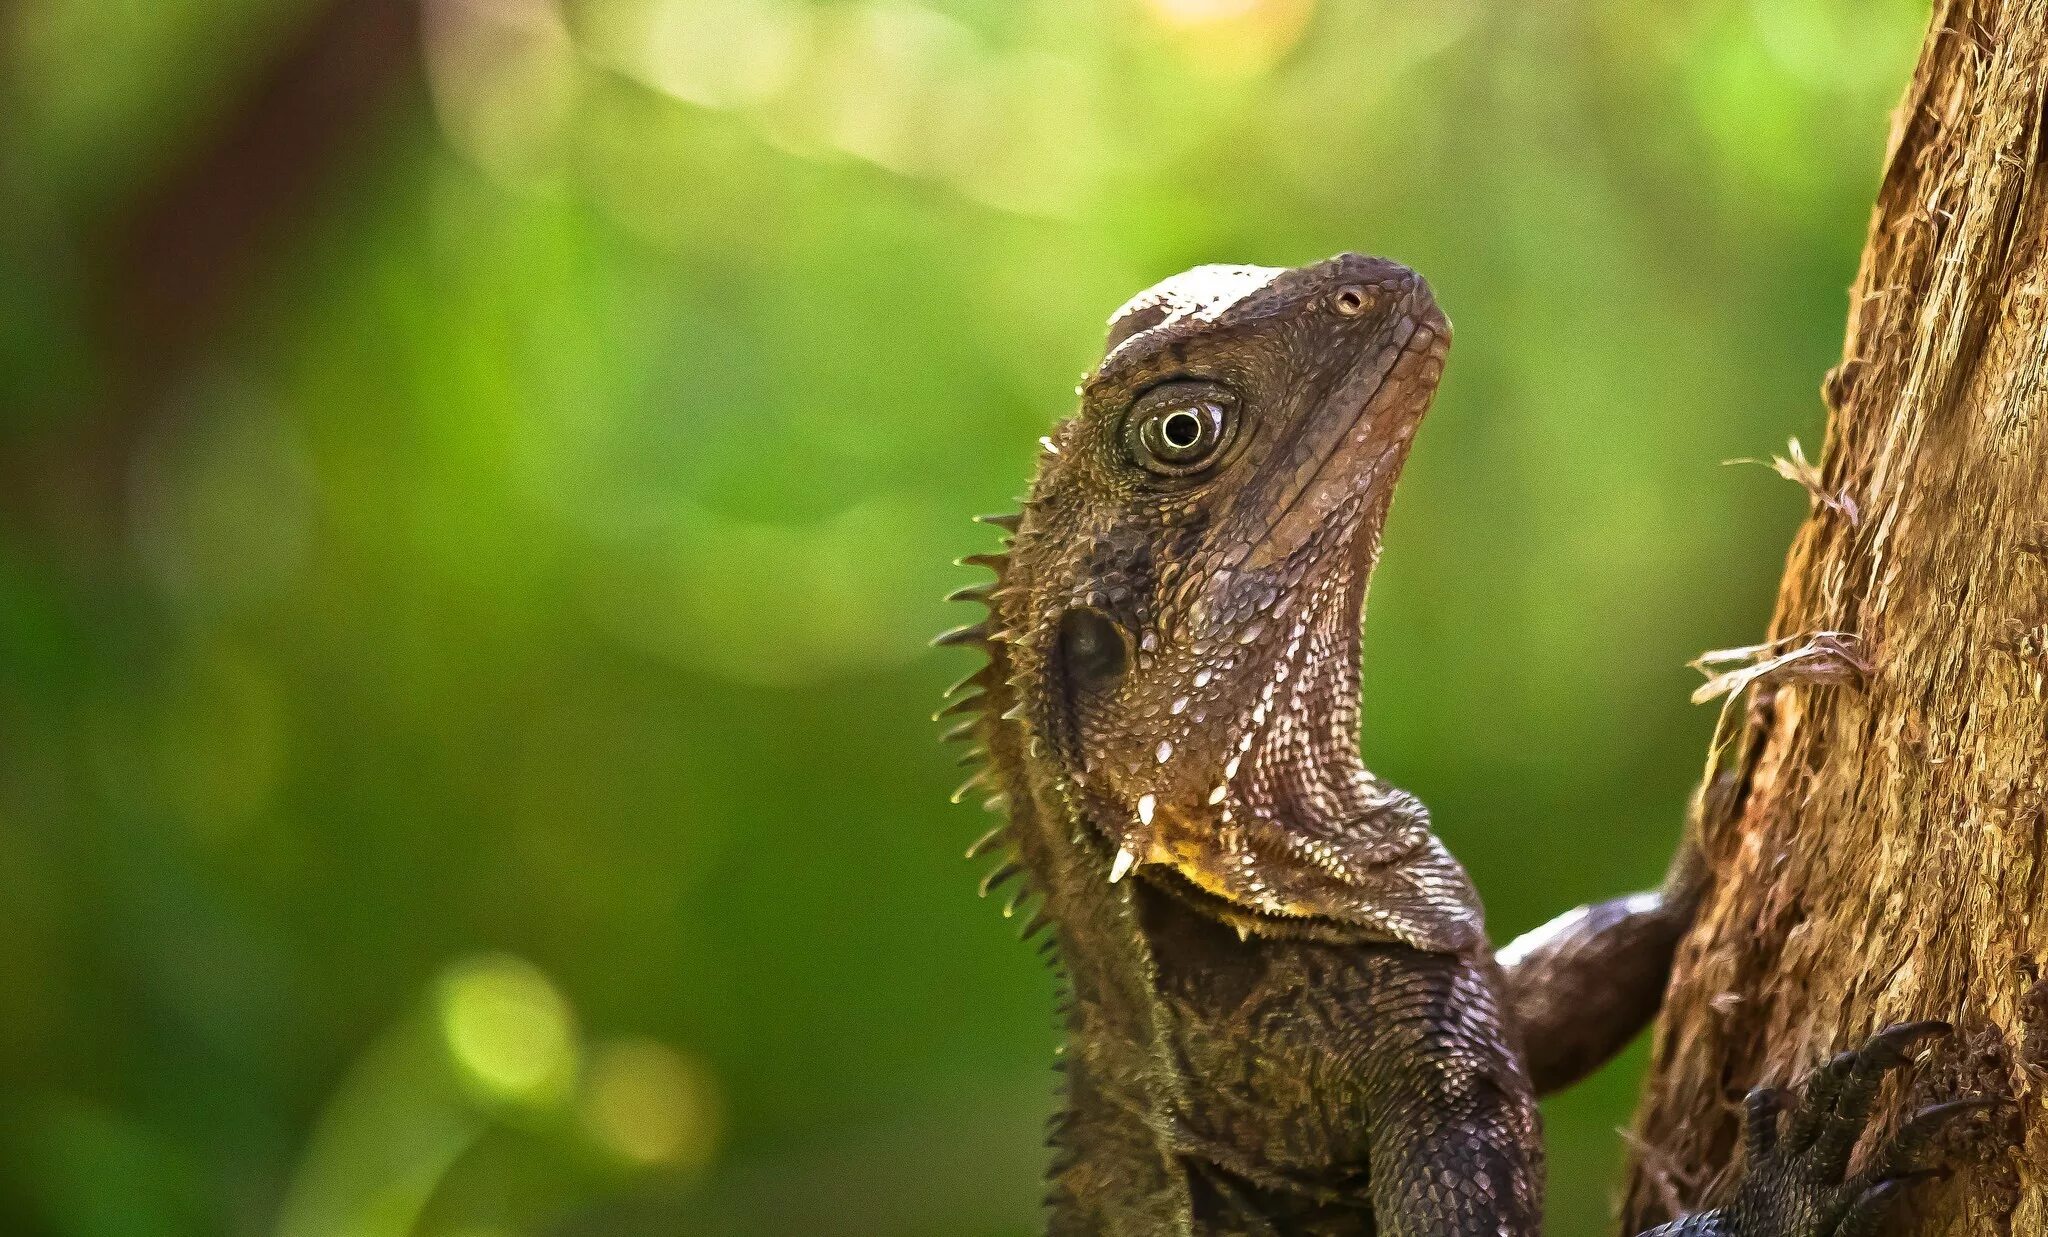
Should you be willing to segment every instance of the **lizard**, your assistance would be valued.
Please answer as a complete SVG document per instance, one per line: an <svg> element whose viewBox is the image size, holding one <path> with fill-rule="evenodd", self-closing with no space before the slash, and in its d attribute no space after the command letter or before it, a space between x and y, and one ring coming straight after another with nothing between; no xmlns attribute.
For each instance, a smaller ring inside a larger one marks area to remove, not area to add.
<svg viewBox="0 0 2048 1237"><path fill-rule="evenodd" d="M936 641L984 649L986 662L948 693L975 775L1004 821L968 853L1003 852L981 892L1016 884L1006 915L1037 896L1025 936L1042 936L1063 975L1064 1105L1052 1121L1047 1230L1053 1237L1242 1234L1534 1237L1541 1225L1542 1151L1536 1100L1604 1063L1651 1018L1708 874L1691 826L1661 889L1574 910L1496 953L1487 942L1480 898L1415 797L1375 776L1359 753L1360 644L1365 598L1396 480L1443 371L1452 329L1422 276L1388 259L1346 254L1299 268L1201 266L1141 292L1113 315L1103 358L1078 387L1079 408L1048 436L1019 514L982 518L1004 530L1004 550L962 559L995 575L953 597L985 604L989 615ZM1942 1129L1986 1101L1965 1098L1921 1110L1855 1175L1848 1164L1883 1078L1946 1028L1918 1022L1887 1029L1813 1072L1799 1101L1761 1090L1748 1099L1745 1169L1729 1202L1652 1230L1660 1237L1863 1237L1915 1179Z"/></svg>

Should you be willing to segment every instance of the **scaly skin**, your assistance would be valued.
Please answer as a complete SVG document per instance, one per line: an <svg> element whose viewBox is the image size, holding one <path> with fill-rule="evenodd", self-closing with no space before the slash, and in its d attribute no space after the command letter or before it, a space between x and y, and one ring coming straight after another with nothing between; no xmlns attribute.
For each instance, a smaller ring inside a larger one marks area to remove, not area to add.
<svg viewBox="0 0 2048 1237"><path fill-rule="evenodd" d="M1375 777L1358 754L1359 634L1366 589L1396 478L1442 370L1451 331L1421 278L1388 260L1345 255L1298 270L1203 267L1157 285L1114 316L1105 358L1080 388L1080 409L1051 436L1021 516L990 520L1014 534L1009 553L969 559L997 572L994 584L959 594L988 604L989 621L940 638L985 647L988 665L962 683L957 736L977 741L1004 825L984 841L1014 853L990 878L1043 899L1026 935L1047 929L1067 981L1066 1108L1054 1125L1049 1230L1053 1235L1269 1234L1530 1237L1540 1228L1542 1169L1536 1095L1595 1069L1652 1017L1702 879L1696 852L1685 846L1663 891L1577 910L1494 955L1476 894L1414 798ZM1807 1139L1789 1137L1730 1205L1665 1228L1666 1237L1854 1237L1896 1189L1873 1177L1843 1204L1841 1177Z"/></svg>

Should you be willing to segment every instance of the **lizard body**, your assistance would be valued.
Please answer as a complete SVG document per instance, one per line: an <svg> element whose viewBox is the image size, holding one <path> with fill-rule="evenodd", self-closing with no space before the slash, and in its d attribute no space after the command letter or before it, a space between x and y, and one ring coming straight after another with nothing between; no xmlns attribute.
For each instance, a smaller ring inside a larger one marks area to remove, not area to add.
<svg viewBox="0 0 2048 1237"><path fill-rule="evenodd" d="M958 594L987 604L989 620L940 638L984 647L989 658L954 705L1007 823L984 841L1011 853L984 888L1014 880L1041 901L1026 935L1045 931L1066 977L1065 1107L1053 1126L1049 1232L1067 1235L1266 1234L1533 1237L1541 1226L1542 1158L1536 1096L1596 1068L1654 1014L1675 945L1697 899L1702 868L1689 842L1662 891L1580 909L1496 955L1486 940L1480 900L1414 797L1376 778L1359 756L1359 640L1365 594L1396 478L1441 374L1451 331L1422 278L1395 262L1349 254L1303 268L1200 267L1141 294L1113 316L1105 357L1079 388L1080 409L1049 437L1021 515L992 520L1012 535L1008 553L969 559L996 572L994 584ZM1761 1205L1697 1213L1669 1234L1824 1237L1835 1227L1767 1227ZM1770 1201L1807 1193L1752 1173L1750 1193ZM1845 1223L1860 1194L1823 1216Z"/></svg>

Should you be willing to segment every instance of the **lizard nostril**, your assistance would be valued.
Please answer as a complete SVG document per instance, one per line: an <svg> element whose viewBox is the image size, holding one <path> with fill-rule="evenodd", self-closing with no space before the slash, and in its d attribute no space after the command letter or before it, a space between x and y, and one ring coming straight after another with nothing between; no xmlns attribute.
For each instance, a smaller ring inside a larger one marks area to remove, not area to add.
<svg viewBox="0 0 2048 1237"><path fill-rule="evenodd" d="M1355 285L1348 285L1338 290L1332 301L1333 308L1340 314L1349 317L1357 316L1365 311L1371 303L1372 297L1368 289Z"/></svg>

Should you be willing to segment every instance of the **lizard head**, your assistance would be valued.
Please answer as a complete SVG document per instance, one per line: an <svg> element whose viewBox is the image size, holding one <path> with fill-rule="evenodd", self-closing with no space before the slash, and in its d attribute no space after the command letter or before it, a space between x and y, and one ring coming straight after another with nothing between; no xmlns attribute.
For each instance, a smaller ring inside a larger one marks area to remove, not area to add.
<svg viewBox="0 0 2048 1237"><path fill-rule="evenodd" d="M1360 819L1408 797L1378 788L1356 755L1359 636L1363 600L1395 481L1439 379L1451 331L1422 278L1393 261L1348 254L1296 269L1204 266L1159 283L1113 316L1104 359L1079 387L1080 408L1050 436L1011 551L1003 615L1018 699L1062 791L1101 835L1112 880L1138 869L1264 916L1327 916L1354 860ZM1388 846L1412 852L1428 829L1404 816Z"/></svg>

